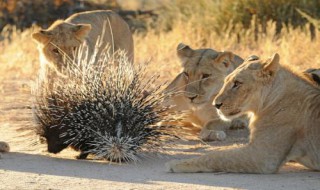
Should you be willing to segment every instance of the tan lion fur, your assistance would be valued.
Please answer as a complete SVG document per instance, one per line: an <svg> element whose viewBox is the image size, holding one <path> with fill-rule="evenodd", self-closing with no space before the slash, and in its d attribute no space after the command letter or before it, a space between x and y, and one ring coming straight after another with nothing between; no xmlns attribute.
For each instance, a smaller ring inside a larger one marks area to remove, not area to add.
<svg viewBox="0 0 320 190"><path fill-rule="evenodd" d="M194 129L194 125L201 129L200 138L204 140L223 140L226 136L224 130L230 126L230 122L222 121L217 115L216 110L212 104L212 100L219 91L223 84L224 78L244 61L240 57L230 52L219 52L212 49L193 49L182 43L177 46L177 54L181 61L183 69L176 77L166 89L167 93L172 92L176 94L169 99L166 103L170 105L176 105L173 109L177 111L186 110L190 111L189 115L186 118L184 125ZM239 120L234 120L232 124L235 128L236 127L245 125L243 121Z"/></svg>
<svg viewBox="0 0 320 190"><path fill-rule="evenodd" d="M65 55L71 59L73 59L73 55L75 51L80 45L85 44L88 48L89 55L93 55L97 41L100 35L102 43L100 44L98 54L108 45L110 46L109 53L112 54L118 50L122 50L126 52L129 59L132 63L134 56L133 38L128 25L119 15L112 11L100 10L95 11L90 11L73 14L65 20L58 20L51 25L48 29L39 31L32 34L33 39L37 42L40 55L41 67L44 73L48 67L55 71L62 71ZM103 29L106 31L103 33Z"/></svg>
<svg viewBox="0 0 320 190"><path fill-rule="evenodd" d="M320 170L320 88L313 83L310 79L300 72L296 72L287 66L279 64L280 57L277 53L273 57L265 61L259 60L247 61L228 76L221 90L215 99L214 103L218 105L220 113L226 118L231 119L240 114L245 113L254 114L249 124L250 132L250 139L248 144L240 147L233 147L212 152L209 154L196 158L177 161L170 161L167 165L168 170L172 172L215 172L264 173L276 173L282 165L291 159L313 170Z"/></svg>

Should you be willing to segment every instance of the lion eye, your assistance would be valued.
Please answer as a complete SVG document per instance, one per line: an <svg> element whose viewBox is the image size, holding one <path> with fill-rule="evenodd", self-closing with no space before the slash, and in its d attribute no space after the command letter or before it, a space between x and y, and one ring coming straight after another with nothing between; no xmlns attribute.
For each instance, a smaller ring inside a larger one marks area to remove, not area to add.
<svg viewBox="0 0 320 190"><path fill-rule="evenodd" d="M210 74L203 74L202 77L202 79L206 79L210 77L212 75Z"/></svg>
<svg viewBox="0 0 320 190"><path fill-rule="evenodd" d="M184 76L186 76L188 79L189 76L187 72L183 72Z"/></svg>
<svg viewBox="0 0 320 190"><path fill-rule="evenodd" d="M56 48L51 50L53 51L52 52L56 53L54 54L59 54L59 50Z"/></svg>
<svg viewBox="0 0 320 190"><path fill-rule="evenodd" d="M234 81L234 84L232 88L235 89L233 88L238 88L242 83L238 81Z"/></svg>

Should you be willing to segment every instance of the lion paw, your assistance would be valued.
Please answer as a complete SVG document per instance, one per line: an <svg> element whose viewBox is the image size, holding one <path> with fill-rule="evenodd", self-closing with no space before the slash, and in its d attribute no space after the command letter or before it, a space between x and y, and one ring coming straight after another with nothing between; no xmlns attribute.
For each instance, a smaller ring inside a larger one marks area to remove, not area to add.
<svg viewBox="0 0 320 190"><path fill-rule="evenodd" d="M171 173L176 173L195 172L193 166L189 161L190 160L173 160L166 163L165 162L166 172Z"/></svg>
<svg viewBox="0 0 320 190"><path fill-rule="evenodd" d="M170 161L166 163L165 164L166 172L170 173L174 173L175 171L174 172L174 167L175 167L178 161L179 160L173 160L171 161Z"/></svg>
<svg viewBox="0 0 320 190"><path fill-rule="evenodd" d="M231 124L230 129L243 129L248 125L247 122L243 121L245 120L238 119L234 119L236 120L232 120Z"/></svg>
<svg viewBox="0 0 320 190"><path fill-rule="evenodd" d="M200 136L201 139L205 141L222 141L226 139L226 133L223 131L207 130L205 131L201 131Z"/></svg>

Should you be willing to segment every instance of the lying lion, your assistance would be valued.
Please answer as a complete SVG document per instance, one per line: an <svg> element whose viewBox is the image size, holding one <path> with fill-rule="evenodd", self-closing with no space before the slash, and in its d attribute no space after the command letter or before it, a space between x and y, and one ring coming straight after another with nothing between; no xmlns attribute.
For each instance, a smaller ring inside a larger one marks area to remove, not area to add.
<svg viewBox="0 0 320 190"><path fill-rule="evenodd" d="M212 105L212 101L219 91L223 84L224 78L243 62L243 59L236 55L230 52L219 52L212 49L192 49L187 45L180 43L177 48L177 54L181 61L183 69L183 72L177 75L176 77L166 89L166 93L173 93L173 96L167 100L166 104L171 105L175 105L174 110L179 111L186 110L190 111L183 125L192 128L195 126L201 128L200 137L203 140L223 140L226 138L225 129L228 127L240 128L248 125L242 120L234 120L231 124L231 122L222 121L217 114L215 107Z"/></svg>
<svg viewBox="0 0 320 190"><path fill-rule="evenodd" d="M232 119L242 114L246 113L252 115L249 126L250 130L250 140L248 144L240 147L232 147L221 150L214 151L207 155L196 158L176 161L172 161L166 164L169 172L216 172L220 171L227 172L252 173L276 173L282 165L291 159L311 169L320 170L320 88L314 84L314 82L300 72L296 72L287 66L279 64L280 55L276 54L273 57L265 61L257 60L248 60L239 67L226 78L223 87L213 102L219 111L221 117L227 119Z"/></svg>

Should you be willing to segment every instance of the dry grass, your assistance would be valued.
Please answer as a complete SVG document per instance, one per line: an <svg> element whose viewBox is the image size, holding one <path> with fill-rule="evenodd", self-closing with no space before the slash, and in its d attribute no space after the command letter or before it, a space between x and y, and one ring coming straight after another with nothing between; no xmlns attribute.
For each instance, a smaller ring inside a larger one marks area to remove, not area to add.
<svg viewBox="0 0 320 190"><path fill-rule="evenodd" d="M305 69L311 67L319 67L320 63L320 56L319 52L320 44L319 40L311 41L309 32L306 28L298 29L293 29L289 27L287 31L282 31L281 35L275 40L273 33L276 24L269 21L267 34L260 32L258 41L254 41L253 37L254 33L253 29L244 30L243 28L236 28L240 34L241 42L238 44L239 36L225 32L225 34L219 34L214 31L205 36L203 30L207 30L205 26L199 26L195 27L187 22L176 22L174 27L168 32L161 32L157 29L151 29L146 33L134 33L136 62L141 63L146 62L150 60L149 72L156 72L161 74L163 80L171 80L181 69L176 53L176 47L180 41L190 45L194 48L198 48L209 47L218 50L226 50L231 51L244 57L254 54L258 55L262 57L267 57L276 52L280 54L281 58L281 62L296 66L300 69ZM36 46L30 36L34 29L29 29L22 32L13 29L10 33L8 28L1 33L5 38L0 44L0 51L2 52L0 56L0 80L9 79L34 79L37 74L39 64Z"/></svg>
<svg viewBox="0 0 320 190"><path fill-rule="evenodd" d="M297 28L294 22L294 27L287 22L283 22L285 26L276 39L274 35L279 23L276 23L271 20L279 20L278 17L289 18L295 18L304 19L302 23L306 21L302 16L298 14L294 7L299 7L307 13L317 13L317 1L313 0L308 3L304 1L294 0L285 0L277 1L276 7L267 6L269 3L242 0L232 1L203 0L186 2L182 0L168 1L152 1L164 8L158 10L159 16L157 21L151 24L147 32L139 33L134 33L135 47L135 54L136 62L141 63L151 60L150 65L150 72L160 72L163 80L170 80L180 71L179 61L176 55L176 47L180 41L190 45L194 48L198 48L209 47L218 50L225 50L232 51L244 57L254 54L264 57L269 56L275 52L280 54L282 62L297 66L301 69L305 69L311 67L318 67L320 60L320 54L317 52L320 47L320 40L311 41L311 36L309 29L309 24ZM30 38L33 29L28 29L23 32L7 27L1 32L0 39L4 37L0 44L0 79L19 78L34 79L37 74L37 70L39 66L38 55L35 44ZM271 17L263 22L260 22L264 14L270 15L274 14L277 18ZM256 18L252 14L249 16L245 16L251 8L256 14ZM241 21L250 23L250 19L252 19L251 24L238 23ZM316 36L319 36L319 31L316 31Z"/></svg>
<svg viewBox="0 0 320 190"><path fill-rule="evenodd" d="M210 47L220 51L225 50L231 51L243 57L246 57L252 54L255 54L262 57L268 57L277 51L281 57L281 62L296 66L300 69L305 69L311 67L320 67L320 56L319 52L320 44L320 40L311 41L309 32L305 29L294 29L290 28L286 31L282 31L281 35L276 39L274 38L273 33L275 27L274 23L269 22L267 34L259 33L261 37L255 42L253 38L254 33L253 29L246 30L238 29L241 34L241 41L239 44L237 34L227 34L218 35L215 31L206 36L201 35L206 27L194 27L186 23L181 22L176 24L174 28L168 32L159 33L154 30L149 30L149 32L144 35L134 34L137 63L151 58L150 72L160 72L164 79L171 79L181 69L179 61L176 55L176 47L180 41L190 45L194 48Z"/></svg>
<svg viewBox="0 0 320 190"><path fill-rule="evenodd" d="M31 37L32 29L27 30L23 32L17 30L13 27L6 27L2 33L2 36L4 36L4 40L0 42L0 51L2 52L0 56L0 81L5 79L9 80L16 79L33 79L37 72L38 66L39 68L38 54L35 43L30 39Z"/></svg>
<svg viewBox="0 0 320 190"><path fill-rule="evenodd" d="M297 67L302 70L312 67L319 68L320 62L320 40L311 41L310 34L308 26L294 29L289 26L287 30L282 30L281 34L276 39L273 34L275 30L276 24L269 21L266 33L259 27L257 33L255 28L245 29L239 26L227 28L224 33L219 34L213 30L212 32L208 32L207 25L207 21L202 24L196 25L193 24L196 18L191 22L187 22L183 19L175 19L175 23L169 31L165 29L164 24L161 24L155 28L151 28L146 33L134 33L136 63L142 63L149 62L148 73L159 73L162 81L169 81L173 79L181 69L179 60L176 54L176 48L179 42L183 42L190 45L194 48L200 48L209 47L220 51L225 50L231 51L243 57L255 54L263 58L268 57L277 52L280 54L282 63L286 63ZM0 35L5 38L0 43L0 94L3 98L4 104L0 101L0 111L7 110L4 114L3 118L17 118L26 111L24 110L16 110L9 107L22 107L31 104L30 88L32 84L32 80L36 79L39 66L38 53L36 45L31 38L31 34L34 29L28 29L22 32L18 31L13 28L6 28ZM255 42L253 35L258 33L259 37ZM319 30L315 33L319 37ZM228 32L231 30L236 30L236 32ZM12 120L11 123L18 123Z"/></svg>
<svg viewBox="0 0 320 190"><path fill-rule="evenodd" d="M320 63L320 56L319 52L320 44L320 40L311 41L309 33L307 29L290 29L282 32L279 38L275 39L273 33L275 27L274 23L269 22L267 34L259 33L260 37L257 42L253 40L252 35L254 34L253 29L246 30L238 29L241 36L241 41L239 44L237 34L225 34L219 35L215 31L206 36L202 35L206 27L194 27L185 22L175 23L174 28L167 32L159 32L155 29L150 29L147 33L141 34L138 33L134 34L135 46L136 62L141 63L146 62L150 60L150 72L156 72L161 74L163 80L171 80L181 69L175 50L179 42L183 42L190 45L194 48L210 47L219 50L225 50L232 51L244 57L254 54L258 55L262 57L267 57L276 52L280 54L282 63L286 63L297 66L300 69L305 69L311 67L319 67ZM22 32L13 30L10 39L7 37L1 42L0 47L1 54L0 57L0 80L9 79L34 79L37 74L37 69L39 65L37 48L35 44L30 37L33 29L29 29ZM8 32L4 31L2 36L7 36Z"/></svg>
<svg viewBox="0 0 320 190"><path fill-rule="evenodd" d="M226 50L231 51L243 57L255 54L265 58L276 52L280 54L282 63L286 63L297 67L302 70L312 67L320 68L320 39L311 41L310 34L308 26L294 29L290 26L285 30L276 38L274 37L275 23L269 22L266 33L261 29L256 33L254 28L245 29L239 26L222 29L219 34L214 30L210 31L210 18L204 22L194 25L198 17L192 17L192 22L179 18L181 16L178 12L173 26L170 30L166 30L165 23L160 23L156 28L150 29L145 33L134 33L135 49L135 58L137 63L142 63L150 61L148 73L160 73L162 81L171 80L181 69L179 61L176 55L176 47L180 41L190 45L194 48L200 48L209 47L218 50ZM30 125L31 111L30 107L31 101L30 88L32 80L36 79L39 66L38 53L36 45L31 38L32 29L28 29L22 32L8 28L1 33L0 38L4 36L4 40L0 41L0 127L2 134L1 140L7 141L20 155L21 159L15 160L19 162L17 171L21 171L21 162L24 163L26 156L25 151L32 150L32 155L33 153L44 155L47 153L39 152L39 146L28 146L31 138L29 133L21 131L15 132L11 126L25 127ZM35 177L37 180L34 184L44 187L48 187L48 183L53 184L58 184L52 182L52 174L41 184L38 180L39 176ZM33 156L26 155L28 160L25 164L30 164L29 160L35 159L35 169L39 166L38 162L42 156L37 159ZM29 179L30 173L17 172L23 176L22 179ZM70 158L71 154L68 151L66 154L55 156L60 158L64 156ZM235 136L236 141L232 140L232 143L239 142L238 133ZM16 138L16 137L26 135L27 140ZM254 34L258 34L260 36L256 42L254 39ZM4 185L13 184L12 180L7 180ZM157 169L163 169L163 162L156 162L162 164ZM214 142L213 146L220 146L219 142ZM54 166L57 162L51 162L49 166ZM146 169L149 165L145 165L145 170L150 172L150 168ZM121 174L114 172L117 175L116 182ZM66 177L63 173L54 173L54 175L63 175ZM34 171L44 171L42 167ZM49 168L48 171L55 171L55 168ZM20 184L26 184L30 186L29 180L28 183L22 182ZM140 167L139 172L145 175ZM172 175L166 180L171 181ZM233 29L237 32L228 32ZM5 173L10 176L10 171ZM30 166L22 166L26 168L30 168ZM138 185L142 184L140 179ZM102 179L106 179L105 174ZM316 35L319 36L318 30ZM44 150L43 146L40 150ZM126 169L124 173L128 173ZM78 175L73 179L77 179ZM239 37L241 40L239 44Z"/></svg>

